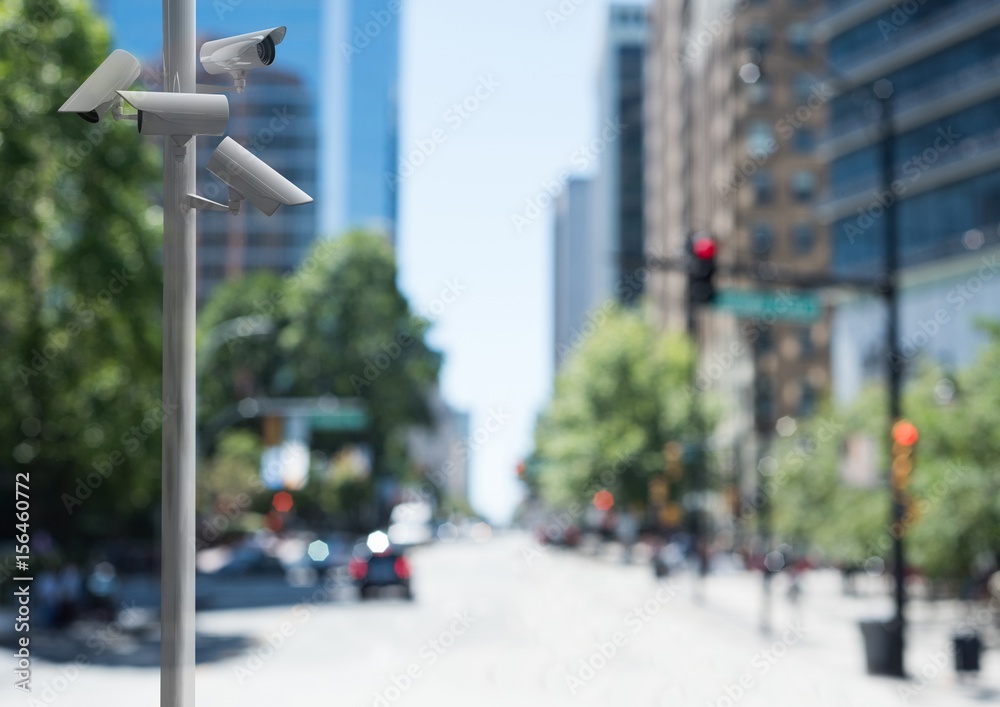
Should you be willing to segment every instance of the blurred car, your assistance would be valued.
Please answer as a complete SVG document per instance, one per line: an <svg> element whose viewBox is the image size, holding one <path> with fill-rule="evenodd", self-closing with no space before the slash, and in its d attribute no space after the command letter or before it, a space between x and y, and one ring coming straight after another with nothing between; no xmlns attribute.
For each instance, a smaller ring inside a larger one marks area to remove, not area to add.
<svg viewBox="0 0 1000 707"><path fill-rule="evenodd" d="M386 590L393 590L407 599L413 599L410 582L411 575L409 562L401 549L391 543L387 534L381 531L375 531L369 535L365 542L358 543L348 564L348 572L358 588L361 599L368 599L381 594Z"/></svg>
<svg viewBox="0 0 1000 707"><path fill-rule="evenodd" d="M433 540L434 534L431 523L433 511L430 505L424 502L401 503L393 508L390 517L391 521L388 530L388 536L391 543L397 546L412 546L426 544Z"/></svg>

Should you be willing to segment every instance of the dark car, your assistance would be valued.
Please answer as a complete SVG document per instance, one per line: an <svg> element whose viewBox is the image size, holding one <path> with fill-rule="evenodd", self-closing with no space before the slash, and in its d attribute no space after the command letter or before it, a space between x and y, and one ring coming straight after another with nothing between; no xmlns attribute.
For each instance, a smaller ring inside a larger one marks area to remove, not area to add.
<svg viewBox="0 0 1000 707"><path fill-rule="evenodd" d="M408 600L413 598L410 583L410 567L408 559L397 547L391 545L385 533L377 531L369 535L367 542L358 543L348 564L349 574L358 587L362 599L369 599L388 590L394 590Z"/></svg>

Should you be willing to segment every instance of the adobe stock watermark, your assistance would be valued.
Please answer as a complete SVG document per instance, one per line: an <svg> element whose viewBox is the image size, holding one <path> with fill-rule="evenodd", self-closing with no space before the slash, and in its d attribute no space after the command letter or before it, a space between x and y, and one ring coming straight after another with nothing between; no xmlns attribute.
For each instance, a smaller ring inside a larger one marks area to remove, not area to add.
<svg viewBox="0 0 1000 707"><path fill-rule="evenodd" d="M593 336L617 305L615 299L608 299L601 305L591 310L581 325L573 330L571 344L557 344L557 354L559 361L563 361L581 348L588 339ZM619 279L614 288L618 301L628 301L644 290L645 283L652 269L650 265L645 265L630 272L624 273Z"/></svg>
<svg viewBox="0 0 1000 707"><path fill-rule="evenodd" d="M582 688L592 681L601 670L613 661L634 636L642 631L680 591L679 583L671 582L660 586L651 598L627 612L623 620L624 628L631 630L627 633L623 630L616 631L587 656L578 660L572 669L566 672L565 681L571 695L575 695Z"/></svg>
<svg viewBox="0 0 1000 707"><path fill-rule="evenodd" d="M575 14L580 7L586 4L590 0L561 0L556 7L546 10L545 17L550 29L554 29L566 22Z"/></svg>
<svg viewBox="0 0 1000 707"><path fill-rule="evenodd" d="M695 377L694 386L688 385L684 388L689 399L707 391L731 369L741 357L752 352L752 347L776 322L785 321L784 317L790 312L796 311L796 304L788 287L772 291L776 298L774 305L765 309L760 315L747 320L740 327L740 337L721 352L713 352L711 359L701 365Z"/></svg>
<svg viewBox="0 0 1000 707"><path fill-rule="evenodd" d="M462 99L454 103L442 113L441 120L448 128L440 127L436 128L428 135L416 141L416 146L404 154L396 172L387 172L384 176L386 184L392 189L396 189L400 183L412 176L422 166L478 111L490 100L502 85L491 73L487 76L480 76L476 87Z"/></svg>
<svg viewBox="0 0 1000 707"><path fill-rule="evenodd" d="M717 17L706 20L696 31L690 32L684 45L683 54L676 52L671 56L677 67L683 68L698 58L718 40L733 24L741 11L745 10L750 5L750 0L738 0L730 6L724 8Z"/></svg>
<svg viewBox="0 0 1000 707"><path fill-rule="evenodd" d="M905 0L903 2L892 5L893 12L889 16L888 20L882 18L878 21L877 26L884 40L888 40L890 36L900 31L903 25L907 23L920 7L926 3L926 0Z"/></svg>
<svg viewBox="0 0 1000 707"><path fill-rule="evenodd" d="M771 456L765 457L759 461L758 470L764 478L763 482L756 487L752 494L742 499L740 507L741 518L748 519L754 517L770 498L774 497L778 490L787 483L790 474L800 472L814 456L818 445L814 439L807 445L795 445L786 453L781 462ZM815 436L820 443L826 443L838 438L843 430L842 426L832 420L823 419Z"/></svg>
<svg viewBox="0 0 1000 707"><path fill-rule="evenodd" d="M776 121L773 127L774 132L782 141L787 142L816 115L817 111L825 105L835 94L831 82L820 82L813 86L807 99L793 111L788 112ZM746 158L737 163L727 182L719 180L715 183L720 196L727 197L739 189L761 168L767 163L770 158L780 150L781 144L773 137L768 137L763 143L748 150Z"/></svg>
<svg viewBox="0 0 1000 707"><path fill-rule="evenodd" d="M456 279L446 280L445 286L440 294L425 306L420 308L417 313L427 324L413 333L404 331L399 333L394 340L380 343L378 352L365 360L365 366L360 375L355 373L350 376L350 381L356 394L359 394L366 388L372 385L423 333L448 307L458 301L460 295L466 291L467 286Z"/></svg>
<svg viewBox="0 0 1000 707"><path fill-rule="evenodd" d="M959 466L953 461L948 461L944 477L936 482L925 496L913 499L900 520L884 525L879 536L871 541L868 546L869 560L878 559L892 548L894 540L901 539L918 521L927 511L944 498L950 487L964 476L968 470Z"/></svg>
<svg viewBox="0 0 1000 707"><path fill-rule="evenodd" d="M464 441L453 443L451 451L455 458L448 460L442 467L429 470L423 482L417 487L416 492L423 500L436 500L438 490L446 488L448 481L459 471L459 465L467 461L473 453L485 446L503 427L510 420L512 416L501 408L491 408L486 419L470 436L471 442Z"/></svg>
<svg viewBox="0 0 1000 707"><path fill-rule="evenodd" d="M398 702L407 691L425 674L425 670L433 665L450 650L478 619L466 609L455 615L448 628L421 645L417 652L418 660L412 661L401 673L395 673L390 676L391 684L375 694L373 707L387 707Z"/></svg>
<svg viewBox="0 0 1000 707"><path fill-rule="evenodd" d="M613 487L619 476L638 460L638 456L618 454L614 463L589 482L580 497L587 499L591 498L599 491ZM553 514L551 521L544 526L545 532L551 536L559 535L577 523L584 515L588 506L574 500L563 511ZM522 548L521 555L526 565L530 565L546 556L547 546L532 542Z"/></svg>
<svg viewBox="0 0 1000 707"><path fill-rule="evenodd" d="M934 339L944 332L955 319L953 315L961 310L984 290L985 286L1000 272L1000 265L997 261L998 256L995 254L989 257L983 256L981 260L982 264L974 275L970 276L965 282L950 289L944 298L949 307L939 307L925 318L918 317L917 322L918 331L909 336L902 336L899 355L890 355L890 363L895 370L902 370Z"/></svg>
<svg viewBox="0 0 1000 707"><path fill-rule="evenodd" d="M78 652L73 659L59 666L57 675L49 680L35 684L25 707L41 707L54 704L92 663L92 657L84 652ZM134 624L139 614L133 601L121 603L115 620L89 634L84 641L85 645L95 656L99 656L111 648L113 643L126 631L129 625Z"/></svg>
<svg viewBox="0 0 1000 707"><path fill-rule="evenodd" d="M271 630L266 631L263 644L251 650L247 656L233 667L234 676L241 685L261 670L271 657L275 655L297 631L299 627L307 622L320 605L330 602L343 590L353 586L350 580L342 579L332 573L327 573L322 584L318 587L304 600L285 612Z"/></svg>
<svg viewBox="0 0 1000 707"><path fill-rule="evenodd" d="M627 126L621 122L619 118L605 120L598 137L580 146L572 153L569 162L573 169L562 169L555 178L546 180L541 185L539 190L534 196L527 199L521 212L511 214L511 221L517 233L521 234L525 228L542 216L545 210L561 194L572 174L588 168L596 163L609 146L618 140Z"/></svg>
<svg viewBox="0 0 1000 707"><path fill-rule="evenodd" d="M343 57L349 62L357 55L370 46L373 41L388 27L397 20L402 11L402 0L387 0L385 8L370 11L364 23L355 25L351 34L351 43L341 42L340 50Z"/></svg>
<svg viewBox="0 0 1000 707"><path fill-rule="evenodd" d="M120 437L121 448L93 462L93 470L85 476L77 476L74 494L63 493L60 498L68 514L72 516L77 506L82 506L114 471L118 467L125 463L129 456L135 454L150 437L163 426L165 420L177 412L180 407L176 404L168 404L161 400L158 406L147 410L141 422L133 426Z"/></svg>
<svg viewBox="0 0 1000 707"><path fill-rule="evenodd" d="M68 350L74 338L82 332L94 326L98 314L107 308L136 278L137 272L143 268L142 258L136 252L126 255L126 263L121 269L112 269L105 286L92 299L74 305L72 317L68 324L52 334L43 346L32 350L29 365L20 364L17 369L23 385L27 385L30 379L44 372L50 363L62 353Z"/></svg>
<svg viewBox="0 0 1000 707"><path fill-rule="evenodd" d="M938 128L933 144L918 154L911 156L897 171L908 179L893 179L888 189L880 188L875 190L875 199L865 207L858 207L856 211L858 215L853 222L845 224L844 231L849 243L853 244L857 238L865 233L900 197L946 154L956 142L963 137L950 126L946 128Z"/></svg>
<svg viewBox="0 0 1000 707"><path fill-rule="evenodd" d="M740 674L734 682L724 684L722 689L725 694L709 703L712 707L733 707L754 688L760 678L764 676L782 659L789 653L790 649L799 643L807 630L800 620L795 619L778 639L767 648L754 655L747 670Z"/></svg>

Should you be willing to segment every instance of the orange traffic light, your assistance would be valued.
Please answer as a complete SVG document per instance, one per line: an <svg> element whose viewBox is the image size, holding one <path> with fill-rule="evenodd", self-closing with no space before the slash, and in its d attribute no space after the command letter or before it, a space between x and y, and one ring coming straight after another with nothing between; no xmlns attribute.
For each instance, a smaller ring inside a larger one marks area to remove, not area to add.
<svg viewBox="0 0 1000 707"><path fill-rule="evenodd" d="M898 445L911 447L919 440L919 434L917 428L912 423L905 419L901 419L894 424L892 430L893 441Z"/></svg>
<svg viewBox="0 0 1000 707"><path fill-rule="evenodd" d="M612 492L605 490L597 491L593 498L593 504L595 508L601 511L606 511L611 509L614 505L614 498Z"/></svg>
<svg viewBox="0 0 1000 707"><path fill-rule="evenodd" d="M914 446L919 438L918 430L913 424L906 420L899 420L893 425L892 432L893 443L892 448L891 485L895 491L903 491L909 483L913 468L913 456Z"/></svg>
<svg viewBox="0 0 1000 707"><path fill-rule="evenodd" d="M280 491L273 496L272 503L274 509L280 513L284 513L290 511L294 504L292 496L288 492Z"/></svg>

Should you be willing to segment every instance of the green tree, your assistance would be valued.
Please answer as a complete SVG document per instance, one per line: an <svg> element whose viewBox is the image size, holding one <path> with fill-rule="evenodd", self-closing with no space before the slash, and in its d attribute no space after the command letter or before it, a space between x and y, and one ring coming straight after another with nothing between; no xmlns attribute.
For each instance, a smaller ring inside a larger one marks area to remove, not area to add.
<svg viewBox="0 0 1000 707"><path fill-rule="evenodd" d="M664 470L663 448L669 442L703 444L710 417L691 387L694 359L690 342L681 335L662 335L649 325L640 312L608 307L593 333L568 357L556 378L553 398L539 419L535 434L536 456L531 460L529 477L533 479L543 500L556 506L589 501L587 494L597 487L608 487L624 505L645 504L650 476Z"/></svg>
<svg viewBox="0 0 1000 707"><path fill-rule="evenodd" d="M428 348L423 336L429 323L414 315L397 285L397 269L391 245L378 235L354 231L331 242L318 242L297 277L289 283L287 306L289 325L280 333L279 344L290 365L293 394L303 396L330 395L361 398L367 404L371 424L366 436L373 450L375 475L402 475L406 469L404 432L412 426L432 423L426 395L437 380L441 362L440 355Z"/></svg>
<svg viewBox="0 0 1000 707"><path fill-rule="evenodd" d="M100 124L89 124L72 114L56 114L56 109L109 54L108 30L83 0L7 0L0 11L0 215L4 225L0 239L0 386L7 397L0 409L0 467L12 486L13 471L31 473L33 528L50 531L60 543L80 550L94 538L140 533L149 536L159 482L160 448L161 270L159 264L160 209L151 205L158 183L159 151L138 137L133 123L115 124L108 115Z"/></svg>
<svg viewBox="0 0 1000 707"><path fill-rule="evenodd" d="M901 528L890 526L890 498L885 471L889 465L889 435L884 391L869 391L848 409L828 410L800 427L797 434L780 444L775 453L778 465L773 481L776 527L785 539L813 547L833 560L857 563L877 555L890 560L893 533L904 530L909 561L933 579L960 580L969 577L976 562L984 556L996 558L1000 550L1000 437L995 422L995 411L1000 403L1000 386L995 373L1000 364L1000 334L993 329L990 342L972 364L955 376L934 365L924 364L907 387L904 398L904 414L919 430L920 438L914 454L914 469L907 490L912 502ZM879 485L875 488L854 488L843 483L839 471L842 440L850 434L868 434L878 441ZM823 427L836 430L836 434L819 434Z"/></svg>
<svg viewBox="0 0 1000 707"><path fill-rule="evenodd" d="M297 271L283 277L264 273L220 285L206 304L201 322L201 401L204 425L213 435L237 418L225 416L241 398L254 395L316 398L327 395L361 399L366 405L371 426L361 434L315 433L314 446L333 452L344 442L366 442L372 450L375 477L406 474L404 433L413 426L431 423L425 395L437 380L441 357L423 341L427 322L415 316L396 284L397 272L392 247L379 235L356 232L331 241L319 241ZM308 493L325 512L341 512L371 501L371 481L333 472L311 479Z"/></svg>

